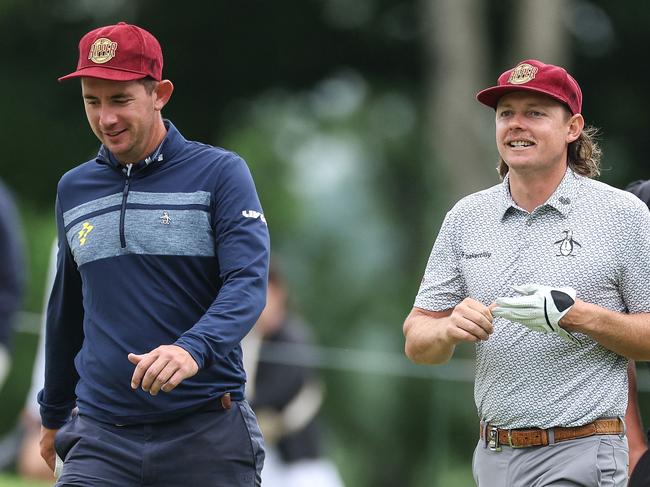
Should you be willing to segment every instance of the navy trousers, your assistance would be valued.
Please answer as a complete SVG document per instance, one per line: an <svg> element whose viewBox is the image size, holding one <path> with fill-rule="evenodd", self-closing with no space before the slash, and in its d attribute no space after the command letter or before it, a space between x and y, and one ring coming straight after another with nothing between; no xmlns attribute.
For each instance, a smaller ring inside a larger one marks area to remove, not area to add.
<svg viewBox="0 0 650 487"><path fill-rule="evenodd" d="M231 409L197 412L173 421L158 423L121 426L102 423L82 415L75 417L57 432L55 446L57 453L65 463L55 487L142 487L146 486L173 487L254 487L261 485L260 475L264 459L263 439L253 412L246 401L233 401Z"/></svg>

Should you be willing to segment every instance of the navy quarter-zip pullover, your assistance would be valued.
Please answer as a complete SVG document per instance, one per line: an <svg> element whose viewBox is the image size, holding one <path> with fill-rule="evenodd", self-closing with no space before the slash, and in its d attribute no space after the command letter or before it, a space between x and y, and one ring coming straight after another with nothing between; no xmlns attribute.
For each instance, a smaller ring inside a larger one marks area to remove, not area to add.
<svg viewBox="0 0 650 487"><path fill-rule="evenodd" d="M97 157L71 170L61 178L57 191L56 213L59 242L57 273L47 312L46 353L48 366L44 388L39 395L43 426L55 429L63 425L76 405L80 413L108 423L127 424L167 421L210 405L227 391L235 400L243 398L245 377L239 343L256 321L265 304L269 249L268 229L251 175L244 161L232 152L184 139L171 122L165 121L168 133L156 151L138 164L122 166L103 145ZM163 344L176 344L191 353L200 371L170 392L152 396L141 389L131 390L130 381L135 367L127 358L128 353L144 354Z"/></svg>

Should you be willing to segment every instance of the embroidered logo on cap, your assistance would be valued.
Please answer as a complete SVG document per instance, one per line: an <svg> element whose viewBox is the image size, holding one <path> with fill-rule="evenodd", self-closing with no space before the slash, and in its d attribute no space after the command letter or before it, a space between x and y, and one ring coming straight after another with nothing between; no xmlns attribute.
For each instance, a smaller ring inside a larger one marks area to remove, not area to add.
<svg viewBox="0 0 650 487"><path fill-rule="evenodd" d="M111 60L114 56L118 46L117 42L112 41L107 38L98 38L92 45L88 57L91 61L97 64L103 64Z"/></svg>
<svg viewBox="0 0 650 487"><path fill-rule="evenodd" d="M516 66L512 71L508 80L508 83L513 84L523 84L528 82L534 79L537 72L538 68L527 63L523 63Z"/></svg>

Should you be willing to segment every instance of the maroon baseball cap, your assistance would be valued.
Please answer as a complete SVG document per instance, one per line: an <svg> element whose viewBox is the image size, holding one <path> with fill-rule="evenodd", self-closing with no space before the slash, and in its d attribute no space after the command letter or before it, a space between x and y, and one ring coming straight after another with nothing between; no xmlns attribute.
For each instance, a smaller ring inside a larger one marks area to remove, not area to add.
<svg viewBox="0 0 650 487"><path fill-rule="evenodd" d="M534 59L530 59L521 62L513 68L506 71L498 78L497 85L480 91L476 96L479 102L496 109L499 99L506 94L516 91L523 91L534 92L546 95L566 105L573 114L581 113L582 101L582 92L576 80L563 68L550 64L546 64Z"/></svg>
<svg viewBox="0 0 650 487"><path fill-rule="evenodd" d="M163 56L159 42L151 33L137 26L121 22L115 25L101 27L91 31L82 37L79 43L79 58L76 71L57 79L61 81L72 78L89 77L119 81L127 81L141 79L147 77L160 81L162 77Z"/></svg>

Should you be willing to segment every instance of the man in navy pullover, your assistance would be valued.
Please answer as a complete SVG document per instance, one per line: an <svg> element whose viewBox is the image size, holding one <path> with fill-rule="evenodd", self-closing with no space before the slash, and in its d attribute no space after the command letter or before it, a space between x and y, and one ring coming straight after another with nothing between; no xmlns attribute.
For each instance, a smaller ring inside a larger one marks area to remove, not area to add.
<svg viewBox="0 0 650 487"><path fill-rule="evenodd" d="M152 34L136 26L122 23L93 30L80 39L77 71L59 79L80 78L85 110L91 128L102 144L98 156L66 173L58 184L56 210L59 244L57 273L47 312L45 385L39 396L42 420L41 453L59 479L56 485L111 486L258 486L264 453L257 421L244 398L244 375L240 344L265 305L269 247L268 229L246 162L234 153L185 139L170 121L162 119L161 111L172 95L173 84L162 78L162 50Z"/></svg>

